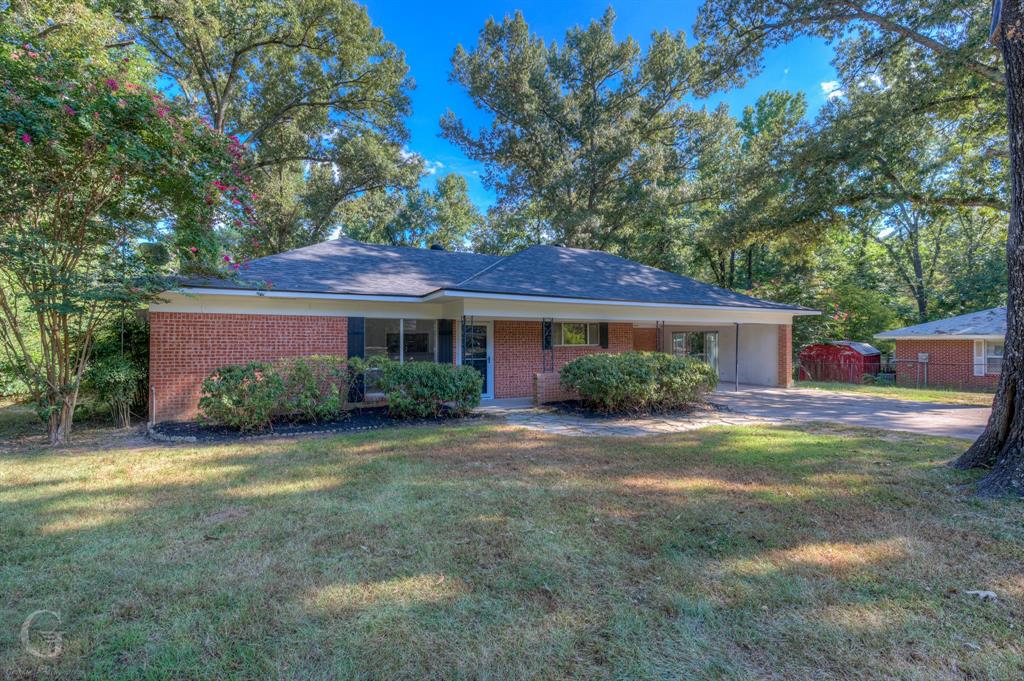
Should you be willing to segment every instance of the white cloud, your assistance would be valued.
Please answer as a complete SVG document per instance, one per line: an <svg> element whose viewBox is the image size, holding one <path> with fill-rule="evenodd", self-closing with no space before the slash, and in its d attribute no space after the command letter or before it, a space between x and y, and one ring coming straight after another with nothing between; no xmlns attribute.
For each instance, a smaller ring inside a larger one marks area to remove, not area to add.
<svg viewBox="0 0 1024 681"><path fill-rule="evenodd" d="M832 80L834 81L825 81L820 83L821 90L826 99L830 101L843 97L846 93L841 89L839 81Z"/></svg>
<svg viewBox="0 0 1024 681"><path fill-rule="evenodd" d="M424 172L428 175L434 175L439 171L445 167L444 163L427 159L420 154L412 151L406 148L402 148L399 153L403 161L408 162L421 162L424 168Z"/></svg>

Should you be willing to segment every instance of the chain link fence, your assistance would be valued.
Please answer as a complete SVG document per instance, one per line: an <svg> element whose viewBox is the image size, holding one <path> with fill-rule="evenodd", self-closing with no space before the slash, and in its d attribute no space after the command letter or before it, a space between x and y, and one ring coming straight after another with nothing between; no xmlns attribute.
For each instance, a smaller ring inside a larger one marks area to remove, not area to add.
<svg viewBox="0 0 1024 681"><path fill-rule="evenodd" d="M795 369L795 380L800 381L829 382L887 385L912 388L936 388L980 392L993 392L998 380L999 367L990 362L980 367L971 362L961 363L949 363L896 358L883 356L880 365L867 368L860 362L849 363L820 360L798 360Z"/></svg>

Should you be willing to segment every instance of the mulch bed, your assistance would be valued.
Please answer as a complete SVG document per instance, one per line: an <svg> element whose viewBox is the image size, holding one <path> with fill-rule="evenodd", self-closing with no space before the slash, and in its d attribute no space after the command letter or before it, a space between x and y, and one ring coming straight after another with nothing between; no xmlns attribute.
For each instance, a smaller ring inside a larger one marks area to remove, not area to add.
<svg viewBox="0 0 1024 681"><path fill-rule="evenodd" d="M344 419L313 423L279 422L262 431L242 433L231 427L202 424L197 421L172 421L159 423L149 428L149 436L155 440L169 442L228 442L248 439L291 436L312 434L352 433L394 427L433 425L476 420L489 417L484 414L473 413L459 417L442 414L440 418L426 419L398 419L389 417L385 407L372 407L353 410Z"/></svg>
<svg viewBox="0 0 1024 681"><path fill-rule="evenodd" d="M559 413L582 418L600 420L619 420L625 418L663 417L682 418L714 412L723 411L723 407L707 402L694 404L686 408L682 409L659 411L646 411L622 414L616 413L607 413L595 410L587 406L581 400L566 400L557 402L545 403L544 407L552 408Z"/></svg>

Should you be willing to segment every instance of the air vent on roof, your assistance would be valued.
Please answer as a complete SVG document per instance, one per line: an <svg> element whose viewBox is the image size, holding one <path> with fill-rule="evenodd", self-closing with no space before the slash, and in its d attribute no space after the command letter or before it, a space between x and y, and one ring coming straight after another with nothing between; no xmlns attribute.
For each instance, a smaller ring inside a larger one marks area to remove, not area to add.
<svg viewBox="0 0 1024 681"><path fill-rule="evenodd" d="M445 247L439 244L431 244L430 246L430 250L437 251L446 251Z"/></svg>

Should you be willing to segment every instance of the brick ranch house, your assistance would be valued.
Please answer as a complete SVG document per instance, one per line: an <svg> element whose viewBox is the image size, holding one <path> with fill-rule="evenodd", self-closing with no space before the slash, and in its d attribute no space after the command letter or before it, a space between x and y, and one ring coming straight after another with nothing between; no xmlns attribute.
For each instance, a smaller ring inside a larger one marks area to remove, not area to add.
<svg viewBox="0 0 1024 681"><path fill-rule="evenodd" d="M1006 310L1004 306L875 334L876 339L895 341L895 358L897 382L901 384L988 389L996 387L1001 369L1006 325Z"/></svg>
<svg viewBox="0 0 1024 681"><path fill-rule="evenodd" d="M341 238L253 261L231 280L188 280L150 306L150 417L154 422L195 416L201 381L219 366L316 354L347 356L386 355L395 360L451 362L474 366L484 377L483 398L534 398L538 403L562 398L557 373L571 359L589 353L653 350L700 356L716 367L723 381L770 386L792 385L792 321L795 315L818 314L804 308L756 299L602 252L538 245L507 257L429 249L382 246Z"/></svg>

